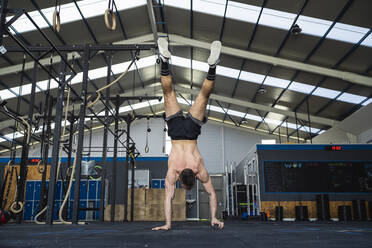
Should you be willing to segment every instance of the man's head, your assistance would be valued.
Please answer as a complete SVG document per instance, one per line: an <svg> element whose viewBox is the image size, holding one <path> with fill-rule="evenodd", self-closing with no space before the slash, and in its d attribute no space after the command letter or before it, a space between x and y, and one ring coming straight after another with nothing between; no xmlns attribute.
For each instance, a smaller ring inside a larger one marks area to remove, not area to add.
<svg viewBox="0 0 372 248"><path fill-rule="evenodd" d="M194 185L196 178L194 172L190 169L184 169L181 173L180 178L181 182L183 185L185 189L190 190Z"/></svg>

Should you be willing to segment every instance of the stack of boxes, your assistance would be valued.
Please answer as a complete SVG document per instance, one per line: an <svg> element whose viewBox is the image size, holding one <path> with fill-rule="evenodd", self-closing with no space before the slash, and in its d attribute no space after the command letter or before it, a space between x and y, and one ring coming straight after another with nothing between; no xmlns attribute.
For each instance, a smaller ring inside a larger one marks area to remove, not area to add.
<svg viewBox="0 0 372 248"><path fill-rule="evenodd" d="M133 217L134 221L165 221L164 211L164 207L165 189L155 189L135 188L134 191L135 198L134 199L134 215ZM176 189L174 198L172 202L172 221L186 221L186 193L185 189ZM115 221L122 221L124 218L124 204L116 204L115 209ZM107 205L105 209L105 221L111 221L111 205ZM131 190L129 190L128 199L128 221L130 218L130 214L131 204L130 199L131 195L130 194Z"/></svg>

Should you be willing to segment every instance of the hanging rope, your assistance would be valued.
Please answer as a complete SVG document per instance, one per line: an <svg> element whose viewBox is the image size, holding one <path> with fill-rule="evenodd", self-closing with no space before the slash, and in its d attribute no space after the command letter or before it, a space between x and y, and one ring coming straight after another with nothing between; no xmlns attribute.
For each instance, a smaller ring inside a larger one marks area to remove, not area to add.
<svg viewBox="0 0 372 248"><path fill-rule="evenodd" d="M114 13L114 0L109 0L108 3L108 7L105 12L104 16L105 24L107 28L109 31L113 31L116 30L116 17ZM110 24L110 20L111 18L111 22Z"/></svg>
<svg viewBox="0 0 372 248"><path fill-rule="evenodd" d="M88 108L92 107L94 105L98 102L101 97L101 91L102 91L110 87L120 81L126 74L129 70L130 68L133 64L136 59L137 61L137 56L135 56L132 60L131 62L125 71L117 78L109 84L97 90L96 93L97 94L96 99L88 104L87 105ZM91 95L90 94L87 98L88 101L91 97ZM136 52L136 55L138 55L138 52Z"/></svg>
<svg viewBox="0 0 372 248"><path fill-rule="evenodd" d="M60 0L56 0L55 3L55 9L53 13L53 27L54 31L59 32L61 27L60 14L61 4Z"/></svg>
<svg viewBox="0 0 372 248"><path fill-rule="evenodd" d="M45 168L46 165L43 163L42 164L43 160L40 159L37 164L37 169L40 174L42 174L44 172ZM40 165L44 164L43 165L43 166Z"/></svg>
<svg viewBox="0 0 372 248"><path fill-rule="evenodd" d="M6 174L4 178L4 181L3 186L1 192L1 197L3 197L3 191L5 190L5 186L7 189L6 194L5 193L5 197L4 201L2 198L2 202L1 204L5 209L5 207L7 203L8 198L11 186L13 178L13 174L15 169L14 165L13 160L9 160L7 166ZM10 171L10 173L9 180L8 177L8 175ZM8 180L6 187L6 184L7 178Z"/></svg>
<svg viewBox="0 0 372 248"><path fill-rule="evenodd" d="M11 211L15 214L22 212L24 205L24 203L19 201L17 201L17 196L18 190L17 190L20 178L18 174L17 169L14 167L16 175L16 189L15 191L14 198L13 202L10 207L10 211Z"/></svg>
<svg viewBox="0 0 372 248"><path fill-rule="evenodd" d="M66 130L67 123L68 113L70 102L71 87L69 87L68 88L67 97L65 109L64 114L64 125L61 137L64 138ZM57 172L56 177L58 181L58 179L61 165L61 159L63 148L63 142L60 142L59 151L59 158L57 168ZM38 217L47 210L47 206L39 212L35 217L34 219L36 224L45 224L45 222L41 222L37 220ZM73 167L71 175L70 183L71 185L71 179L73 178L74 168L74 167L76 163L76 151L75 149L74 162ZM66 194L65 198L69 196L69 190ZM72 65L72 70L74 66L74 62ZM67 224L71 224L69 223L65 223L61 221L62 223ZM60 211L61 213L61 209L63 209L61 205ZM73 57L73 62L74 60L74 55ZM70 82L70 86L71 86L71 80Z"/></svg>

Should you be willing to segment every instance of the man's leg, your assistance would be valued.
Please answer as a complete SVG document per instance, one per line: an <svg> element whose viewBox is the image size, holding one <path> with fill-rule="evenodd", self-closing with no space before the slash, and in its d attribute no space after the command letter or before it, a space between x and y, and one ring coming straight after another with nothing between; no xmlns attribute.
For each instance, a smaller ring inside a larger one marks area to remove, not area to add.
<svg viewBox="0 0 372 248"><path fill-rule="evenodd" d="M219 57L221 49L222 46L220 41L214 41L211 45L211 53L208 59L208 63L210 67L206 78L203 83L202 87L195 101L189 111L190 114L195 118L201 121L203 121L205 114L206 106L208 102L209 97L213 89L215 77L216 75L216 67L219 61Z"/></svg>
<svg viewBox="0 0 372 248"><path fill-rule="evenodd" d="M168 44L167 40L163 38L159 38L158 40L158 44L161 61L161 82L164 98L165 111L166 117L168 117L175 114L179 111L181 110L177 100L176 95L173 89L171 76L170 75L168 62L171 55L168 49Z"/></svg>

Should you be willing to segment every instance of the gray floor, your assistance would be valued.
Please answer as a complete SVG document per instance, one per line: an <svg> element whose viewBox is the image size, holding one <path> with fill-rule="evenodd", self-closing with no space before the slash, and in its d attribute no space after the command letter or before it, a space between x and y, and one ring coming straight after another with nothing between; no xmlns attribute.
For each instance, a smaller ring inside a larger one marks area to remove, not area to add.
<svg viewBox="0 0 372 248"><path fill-rule="evenodd" d="M217 230L210 227L207 222L175 222L171 231L163 231L155 232L150 229L161 223L147 222L139 222L122 224L118 223L90 224L81 226L60 225L48 226L32 224L8 224L0 226L0 247L178 247L226 247L230 248L241 247L294 247L298 248L315 247L372 247L372 222L350 222L346 223L332 222L253 222L227 221L224 230Z"/></svg>

